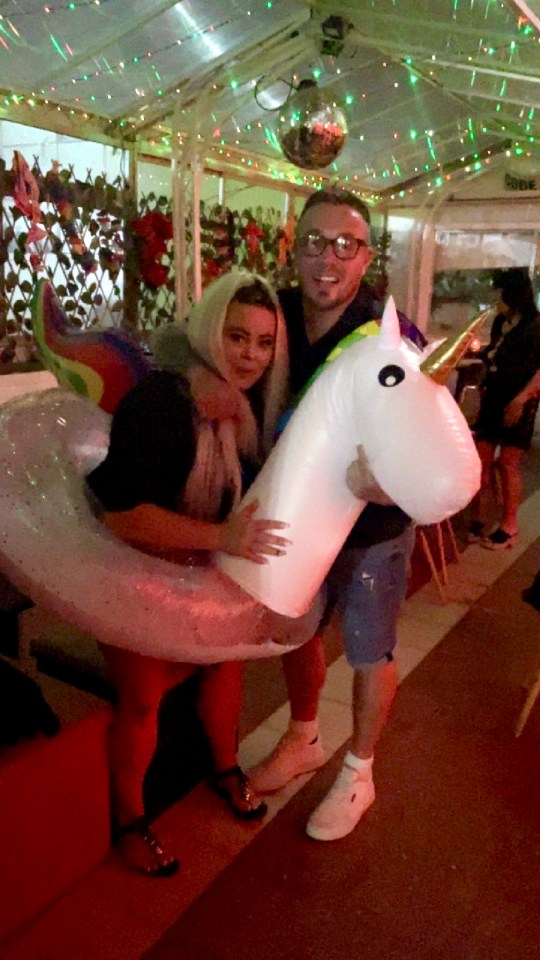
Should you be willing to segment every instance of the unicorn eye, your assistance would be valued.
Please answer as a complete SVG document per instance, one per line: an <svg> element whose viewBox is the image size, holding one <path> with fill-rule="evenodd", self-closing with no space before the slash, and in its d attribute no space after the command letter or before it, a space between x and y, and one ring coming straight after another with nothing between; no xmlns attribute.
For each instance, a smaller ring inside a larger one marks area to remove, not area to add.
<svg viewBox="0 0 540 960"><path fill-rule="evenodd" d="M397 385L403 381L405 377L405 372L400 366L390 364L382 368L378 375L379 383L383 386L388 387L392 387Z"/></svg>

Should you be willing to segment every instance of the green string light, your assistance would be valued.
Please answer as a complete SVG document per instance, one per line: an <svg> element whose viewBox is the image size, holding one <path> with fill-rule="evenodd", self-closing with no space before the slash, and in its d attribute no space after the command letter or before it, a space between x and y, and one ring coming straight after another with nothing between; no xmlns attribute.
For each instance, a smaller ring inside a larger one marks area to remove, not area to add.
<svg viewBox="0 0 540 960"><path fill-rule="evenodd" d="M51 34L49 34L53 46L62 58L67 62L68 58L59 43L54 36Z"/></svg>

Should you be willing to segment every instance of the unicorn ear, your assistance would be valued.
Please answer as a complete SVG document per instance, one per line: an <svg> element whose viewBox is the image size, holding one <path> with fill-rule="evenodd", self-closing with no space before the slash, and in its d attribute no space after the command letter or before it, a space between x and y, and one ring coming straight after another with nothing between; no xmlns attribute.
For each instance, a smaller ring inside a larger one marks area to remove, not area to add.
<svg viewBox="0 0 540 960"><path fill-rule="evenodd" d="M400 327L394 300L391 295L387 301L381 321L381 328L380 332L381 346L386 349L394 349L399 346L401 339L401 334Z"/></svg>

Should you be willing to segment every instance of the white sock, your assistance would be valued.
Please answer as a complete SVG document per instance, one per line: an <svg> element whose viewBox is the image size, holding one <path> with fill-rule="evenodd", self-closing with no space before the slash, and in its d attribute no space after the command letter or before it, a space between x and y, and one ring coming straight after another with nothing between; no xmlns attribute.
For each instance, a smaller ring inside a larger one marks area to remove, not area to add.
<svg viewBox="0 0 540 960"><path fill-rule="evenodd" d="M348 751L344 759L342 771L346 774L350 772L351 779L366 780L371 780L372 774L373 756L367 759L359 758L350 751Z"/></svg>
<svg viewBox="0 0 540 960"><path fill-rule="evenodd" d="M319 722L317 717L313 721L300 721L291 719L289 726L289 730L295 735L300 737L310 743L315 742L319 734Z"/></svg>

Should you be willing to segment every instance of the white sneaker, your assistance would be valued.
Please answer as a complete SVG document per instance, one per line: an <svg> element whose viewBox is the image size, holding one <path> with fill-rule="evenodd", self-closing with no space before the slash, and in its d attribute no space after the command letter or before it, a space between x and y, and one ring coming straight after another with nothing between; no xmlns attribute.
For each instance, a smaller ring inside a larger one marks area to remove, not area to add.
<svg viewBox="0 0 540 960"><path fill-rule="evenodd" d="M322 766L325 762L324 750L319 735L311 742L297 732L288 730L279 741L271 754L249 773L250 782L256 793L272 793L281 789L297 776L314 771Z"/></svg>
<svg viewBox="0 0 540 960"><path fill-rule="evenodd" d="M375 800L375 788L371 776L367 779L358 779L350 768L343 767L328 794L310 816L306 829L307 835L314 839L324 841L336 840L346 836L355 828L363 815Z"/></svg>

